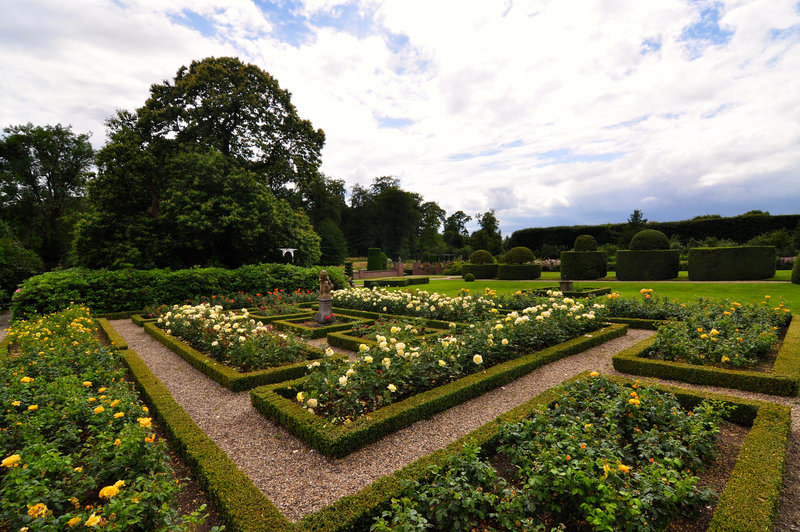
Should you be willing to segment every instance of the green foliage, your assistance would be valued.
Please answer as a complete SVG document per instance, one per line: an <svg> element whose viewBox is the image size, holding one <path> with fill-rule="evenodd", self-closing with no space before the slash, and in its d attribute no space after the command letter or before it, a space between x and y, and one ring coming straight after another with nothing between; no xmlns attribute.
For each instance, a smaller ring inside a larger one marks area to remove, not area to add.
<svg viewBox="0 0 800 532"><path fill-rule="evenodd" d="M479 249L471 254L469 261L471 264L476 265L495 264L495 260L491 253L483 249Z"/></svg>
<svg viewBox="0 0 800 532"><path fill-rule="evenodd" d="M561 251L560 266L561 278L565 280L579 280L598 279L607 276L607 254L603 251Z"/></svg>
<svg viewBox="0 0 800 532"><path fill-rule="evenodd" d="M11 295L23 281L32 276L41 273L43 266L42 262L34 252L24 248L16 241L9 237L0 237L0 308L4 307L9 303Z"/></svg>
<svg viewBox="0 0 800 532"><path fill-rule="evenodd" d="M449 264L444 268L442 273L445 275L462 275L462 269L465 262L457 260Z"/></svg>
<svg viewBox="0 0 800 532"><path fill-rule="evenodd" d="M541 266L537 264L497 264L497 278L503 280L529 280L541 278Z"/></svg>
<svg viewBox="0 0 800 532"><path fill-rule="evenodd" d="M276 287L283 287L288 291L301 290L318 290L320 267L306 268L281 264L245 265L235 270L216 268L198 268L172 271L166 270L97 270L75 269L50 272L28 279L12 301L12 311L15 319L35 313L46 313L63 309L72 302L83 302L99 313L128 310L139 311L149 306L178 303L196 297L242 291L252 293L261 292ZM327 270L336 289L344 287L346 282L341 269L330 266Z"/></svg>
<svg viewBox="0 0 800 532"><path fill-rule="evenodd" d="M775 275L776 267L776 261L775 248L771 246L743 246L739 247L701 248L692 248L689 252L689 280L707 281L730 280L751 280L771 278Z"/></svg>
<svg viewBox="0 0 800 532"><path fill-rule="evenodd" d="M533 252L529 248L522 246L511 248L505 255L505 263L510 264L524 264L532 262L535 258Z"/></svg>
<svg viewBox="0 0 800 532"><path fill-rule="evenodd" d="M87 134L74 134L69 126L34 126L30 124L9 127L4 130L5 136L0 139L0 215L9 222L23 246L36 252L49 267L64 263L70 248L70 242L77 213L83 210L83 198L93 159L93 150Z"/></svg>
<svg viewBox="0 0 800 532"><path fill-rule="evenodd" d="M444 231L443 238L447 246L452 250L458 250L466 246L469 238L469 234L466 228L466 223L473 219L462 211L459 210L445 219L444 226Z"/></svg>
<svg viewBox="0 0 800 532"><path fill-rule="evenodd" d="M791 278L791 282L795 284L800 284L800 258L796 258L792 269Z"/></svg>
<svg viewBox="0 0 800 532"><path fill-rule="evenodd" d="M653 229L645 229L635 234L630 242L629 249L632 250L656 250L669 249L670 245L669 240L664 233Z"/></svg>
<svg viewBox="0 0 800 532"><path fill-rule="evenodd" d="M367 271L382 270L387 269L387 258L386 254L382 252L380 248L368 248Z"/></svg>
<svg viewBox="0 0 800 532"><path fill-rule="evenodd" d="M574 251L597 251L597 242L593 235L580 235L575 239L574 246Z"/></svg>
<svg viewBox="0 0 800 532"><path fill-rule="evenodd" d="M616 256L616 276L619 281L650 280L661 280L672 279L678 276L679 268L679 251L667 249L655 250L618 250Z"/></svg>
<svg viewBox="0 0 800 532"><path fill-rule="evenodd" d="M344 235L339 227L333 220L326 219L321 222L317 228L317 233L320 237L320 249L321 253L320 264L325 265L341 265L347 255L347 244ZM348 276L352 276L352 263L350 275Z"/></svg>
<svg viewBox="0 0 800 532"><path fill-rule="evenodd" d="M483 249L487 250L494 255L498 254L502 251L503 241L499 228L499 222L496 217L493 209L477 216L480 228L470 236L469 243L472 248L479 250Z"/></svg>
<svg viewBox="0 0 800 532"><path fill-rule="evenodd" d="M465 276L471 274L477 279L492 279L497 277L498 265L496 264L464 264L462 267L462 275Z"/></svg>
<svg viewBox="0 0 800 532"><path fill-rule="evenodd" d="M464 274L464 280L467 282L474 282L475 280L475 275L472 273L468 273Z"/></svg>
<svg viewBox="0 0 800 532"><path fill-rule="evenodd" d="M0 418L0 451L3 457L18 457L17 465L9 465L0 479L0 519L5 528L19 530L23 525L39 530L67 530L77 523L86 524L92 516L116 523L128 530L190 529L186 524L201 519L196 515L180 517L175 499L179 484L171 474L166 446L153 434L152 419L140 401L135 389L124 377L125 372L117 352L103 346L95 336L95 326L87 308L72 307L61 313L26 322L17 322L9 334L15 345L14 356L0 360L0 378L5 384L0 391L0 403L7 406ZM41 510L31 514L30 506Z"/></svg>

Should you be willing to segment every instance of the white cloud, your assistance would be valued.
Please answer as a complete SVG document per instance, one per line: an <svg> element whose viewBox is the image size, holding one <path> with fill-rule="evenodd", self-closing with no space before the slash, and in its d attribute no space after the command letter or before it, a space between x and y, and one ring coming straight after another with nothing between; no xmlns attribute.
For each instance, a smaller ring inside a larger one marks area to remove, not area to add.
<svg viewBox="0 0 800 532"><path fill-rule="evenodd" d="M327 132L322 171L353 185L385 174L399 177L403 185L452 212L461 209L470 214L496 207L504 232L533 223L589 223L624 220L633 209L647 206L649 219L674 219L710 211L731 214L751 201L753 208L780 210L800 199L800 184L786 176L798 173L800 130L800 31L800 13L793 1L731 0L719 8L720 26L733 32L726 44L702 43L702 55L692 60L692 43L681 38L686 27L698 21L707 3L672 0L657 3L623 0L612 2L507 2L392 0L359 2L359 16L373 18L374 34L357 36L335 27L314 28L297 44L276 39L279 14L262 12L252 1L139 0L121 7L113 3L13 2L0 0L4 17L0 24L0 104L3 126L23 122L73 124L78 131L93 129L97 144L102 120L116 109L142 106L150 84L171 78L180 66L209 55L236 55L269 71L291 92L299 114ZM291 16L333 15L345 3L333 0L309 0ZM204 16L218 33L206 36L180 22L185 9ZM402 128L381 127L380 117L408 120ZM784 187L763 187L765 176ZM772 30L785 30L778 39Z"/></svg>

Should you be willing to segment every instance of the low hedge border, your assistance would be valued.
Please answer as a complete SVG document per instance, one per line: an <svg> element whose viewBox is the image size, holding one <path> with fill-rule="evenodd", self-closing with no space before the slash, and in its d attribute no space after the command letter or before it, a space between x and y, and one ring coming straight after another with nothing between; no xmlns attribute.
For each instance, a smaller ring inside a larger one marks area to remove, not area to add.
<svg viewBox="0 0 800 532"><path fill-rule="evenodd" d="M256 388L250 391L252 405L264 415L274 420L296 436L324 455L332 457L342 457L393 432L492 390L553 361L572 355L625 334L628 326L619 324L614 324L594 332L589 338L585 335L502 363L475 374L467 376L445 385L426 391L385 407L346 426L330 424L324 419L308 412L291 399L295 395L291 388L299 381L288 382Z"/></svg>
<svg viewBox="0 0 800 532"><path fill-rule="evenodd" d="M378 347L378 341L349 335L349 331L336 332L328 333L327 337L327 341L330 346L358 352L361 344L367 345L371 347ZM429 340L447 334L448 330L435 329L431 328L431 332L418 336L419 340Z"/></svg>
<svg viewBox="0 0 800 532"><path fill-rule="evenodd" d="M106 313L94 314L93 317L98 318L104 318L109 320L124 319L128 319L135 315L142 314L142 311L124 311L122 312L110 312Z"/></svg>
<svg viewBox="0 0 800 532"><path fill-rule="evenodd" d="M219 447L192 419L174 399L166 387L151 371L134 350L128 349L119 351L150 408L151 413L164 429L176 452L183 458L202 487L208 494L215 508L230 530L237 532L272 530L289 530L292 524Z"/></svg>
<svg viewBox="0 0 800 532"><path fill-rule="evenodd" d="M723 401L737 407L725 419L752 427L745 440L738 460L720 500L709 530L714 532L731 531L771 531L775 520L783 481L783 472L791 419L791 410L785 406L724 395L684 389L666 385L653 384L660 390L674 393L684 408L692 408L706 399ZM321 532L355 532L369 529L373 519L390 506L392 498L400 498L408 481L423 481L431 476L430 467L443 466L451 456L461 453L465 444L480 445L483 456L493 454L499 442L498 428L503 423L520 421L557 400L565 383L588 377L587 371L549 389L444 447L420 458L394 473L380 478L358 492L345 497L297 522L293 530ZM632 378L605 376L619 383L632 383Z"/></svg>
<svg viewBox="0 0 800 532"><path fill-rule="evenodd" d="M462 277L465 277L468 273L472 273L475 279L492 279L497 277L498 264L471 264L467 263L462 266Z"/></svg>
<svg viewBox="0 0 800 532"><path fill-rule="evenodd" d="M408 319L419 319L412 316L401 315L375 311L368 311L338 307L333 307L334 312L360 317L372 319L385 319L389 318ZM450 322L441 320L429 319L424 321L428 327L440 329L450 329ZM458 327L466 328L469 325L459 322L455 322Z"/></svg>
<svg viewBox="0 0 800 532"><path fill-rule="evenodd" d="M308 312L301 312L289 314L267 316L259 314L258 311L254 311L250 312L250 318L251 318L257 321L262 321L262 323L274 323L275 321L282 320L301 318L307 318L314 315L310 308Z"/></svg>
<svg viewBox="0 0 800 532"><path fill-rule="evenodd" d="M775 395L796 396L800 391L800 318L794 315L778 354L771 373L741 370L731 370L712 367L692 365L687 363L648 359L644 357L656 337L648 338L612 357L613 367L618 371L631 374L662 378L697 384L710 385Z"/></svg>
<svg viewBox="0 0 800 532"><path fill-rule="evenodd" d="M662 325L668 322L668 320L645 319L639 318L615 317L609 317L604 320L613 323L623 323L628 325L632 328L638 329L657 330Z"/></svg>
<svg viewBox="0 0 800 532"><path fill-rule="evenodd" d="M384 279L365 280L363 285L366 289L374 286L379 287L399 287L425 284L429 284L430 280L430 277L396 277Z"/></svg>
<svg viewBox="0 0 800 532"><path fill-rule="evenodd" d="M98 331L101 337L107 341L112 348L119 350L128 349L128 344L122 337L111 325L108 318L96 318L95 320L99 327Z"/></svg>
<svg viewBox="0 0 800 532"><path fill-rule="evenodd" d="M244 391L255 387L299 378L307 373L308 360L324 357L323 351L308 345L308 358L300 362L275 368L246 372L242 372L220 363L188 345L184 342L168 335L154 323L148 322L143 325L146 332L198 370L219 384L233 391Z"/></svg>
<svg viewBox="0 0 800 532"><path fill-rule="evenodd" d="M497 271L497 279L502 280L531 280L541 278L541 266L536 264L498 264Z"/></svg>
<svg viewBox="0 0 800 532"><path fill-rule="evenodd" d="M588 288L580 290L562 291L558 286L552 286L554 287L541 288L530 290L525 290L522 292L530 292L536 295L543 296L547 296L547 290L561 292L564 297L577 298L590 298L610 294L612 289L610 287L592 288Z"/></svg>
<svg viewBox="0 0 800 532"><path fill-rule="evenodd" d="M347 330L351 329L355 326L369 323L369 320L361 319L357 317L336 313L336 317L348 319L345 323L313 327L307 326L301 323L295 323L294 320L309 320L314 319L312 315L306 314L296 318L286 318L272 321L272 324L276 330L288 330L299 336L305 338L314 339L326 337L328 333Z"/></svg>

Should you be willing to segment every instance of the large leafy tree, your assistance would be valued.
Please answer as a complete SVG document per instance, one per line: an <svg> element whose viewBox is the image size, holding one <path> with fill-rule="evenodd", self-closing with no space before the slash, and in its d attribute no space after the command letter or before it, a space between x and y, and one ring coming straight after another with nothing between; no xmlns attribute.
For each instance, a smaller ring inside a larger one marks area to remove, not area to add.
<svg viewBox="0 0 800 532"><path fill-rule="evenodd" d="M151 97L134 113L122 111L107 121L110 142L98 153L98 178L89 184L89 198L94 211L81 222L75 242L76 255L83 264L98 267L131 264L139 267L182 266L213 264L233 267L246 263L280 259L279 247L297 248L296 261L308 265L320 260L319 239L301 206L308 197L324 197L325 179L318 173L319 155L325 135L297 116L288 92L281 89L271 76L257 67L232 58L209 58L181 68L173 81L151 86Z"/></svg>
<svg viewBox="0 0 800 532"><path fill-rule="evenodd" d="M473 219L461 210L459 210L446 218L444 222L444 232L443 237L446 245L452 250L457 250L466 246L469 238L469 233L465 224Z"/></svg>
<svg viewBox="0 0 800 532"><path fill-rule="evenodd" d="M502 251L502 237L499 228L499 222L496 217L493 209L481 214L476 215L480 229L471 234L469 242L474 250L482 249L486 250L495 255Z"/></svg>
<svg viewBox="0 0 800 532"><path fill-rule="evenodd" d="M75 222L75 212L81 208L93 159L93 150L89 142L89 135L73 133L70 126L36 126L30 124L7 127L0 142L0 212L22 244L37 253L49 267L64 262L68 252L72 229Z"/></svg>

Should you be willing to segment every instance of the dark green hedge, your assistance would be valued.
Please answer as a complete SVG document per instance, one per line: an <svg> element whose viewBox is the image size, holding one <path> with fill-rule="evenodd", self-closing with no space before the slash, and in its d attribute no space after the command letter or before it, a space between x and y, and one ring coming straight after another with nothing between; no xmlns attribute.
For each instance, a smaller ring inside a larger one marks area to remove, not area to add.
<svg viewBox="0 0 800 532"><path fill-rule="evenodd" d="M794 262L791 275L791 282L794 284L800 284L800 257L797 257Z"/></svg>
<svg viewBox="0 0 800 532"><path fill-rule="evenodd" d="M621 281L645 281L673 279L679 275L679 250L618 250L616 254L616 278Z"/></svg>
<svg viewBox="0 0 800 532"><path fill-rule="evenodd" d="M690 280L703 281L742 280L754 280L771 278L775 275L776 267L776 251L774 246L743 246L738 247L694 248L689 249L688 275Z"/></svg>
<svg viewBox="0 0 800 532"><path fill-rule="evenodd" d="M283 426L290 432L326 456L341 457L419 420L424 419L503 385L544 365L579 352L625 334L627 330L626 325L612 325L593 333L590 337L586 335L497 365L477 373L387 406L346 426L329 424L325 419L308 412L291 399L295 394L291 387L297 382L284 383L260 387L250 391L252 405L260 412Z"/></svg>
<svg viewBox="0 0 800 532"><path fill-rule="evenodd" d="M491 279L497 277L498 265L496 264L464 264L462 267L462 277L471 272L476 279Z"/></svg>
<svg viewBox="0 0 800 532"><path fill-rule="evenodd" d="M656 337L651 337L613 356L613 366L618 371L626 373L699 384L725 387L774 395L795 396L800 392L800 319L793 317L771 373L728 369L651 359L645 357Z"/></svg>
<svg viewBox="0 0 800 532"><path fill-rule="evenodd" d="M148 322L143 324L145 331L195 368L219 384L233 391L239 391L248 390L255 387L299 378L308 372L308 360L319 358L323 357L323 351L309 346L306 360L296 363L273 368L248 372L242 372L220 363L198 351L187 344L167 334L154 323Z"/></svg>
<svg viewBox="0 0 800 532"><path fill-rule="evenodd" d="M330 332L327 336L327 341L330 346L353 351L358 352L361 344L367 345L371 347L378 347L378 342L373 339L359 337L349 335L350 331ZM437 329L429 323L434 323L441 328L439 323L432 320L426 323L426 334L418 338L427 340L447 334L450 331L446 329Z"/></svg>
<svg viewBox="0 0 800 532"><path fill-rule="evenodd" d="M125 311L140 311L150 305L179 303L189 298L220 293L245 292L257 293L279 288L289 291L318 289L320 267L306 268L283 264L246 265L234 270L218 268L197 268L173 271L164 269L146 270L100 270L74 269L50 272L28 279L12 300L13 319L23 318L32 313L49 313L62 310L72 302L85 304L97 314ZM337 267L326 267L335 288L342 288L347 284L341 269Z"/></svg>
<svg viewBox="0 0 800 532"><path fill-rule="evenodd" d="M565 251L560 254L561 264L560 268L561 274L561 278L567 280L584 280L604 278L607 274L607 253L603 251Z"/></svg>
<svg viewBox="0 0 800 532"><path fill-rule="evenodd" d="M429 284L431 278L427 277L422 277L416 276L414 277L397 277L372 280L365 280L363 286L366 288L370 288L374 286L381 287L387 286L392 287L398 287L414 285Z"/></svg>
<svg viewBox="0 0 800 532"><path fill-rule="evenodd" d="M383 270L387 269L387 256L382 252L380 248L368 248L367 270Z"/></svg>
<svg viewBox="0 0 800 532"><path fill-rule="evenodd" d="M541 277L541 266L534 264L499 264L497 267L497 278L503 280L526 280L537 279Z"/></svg>

